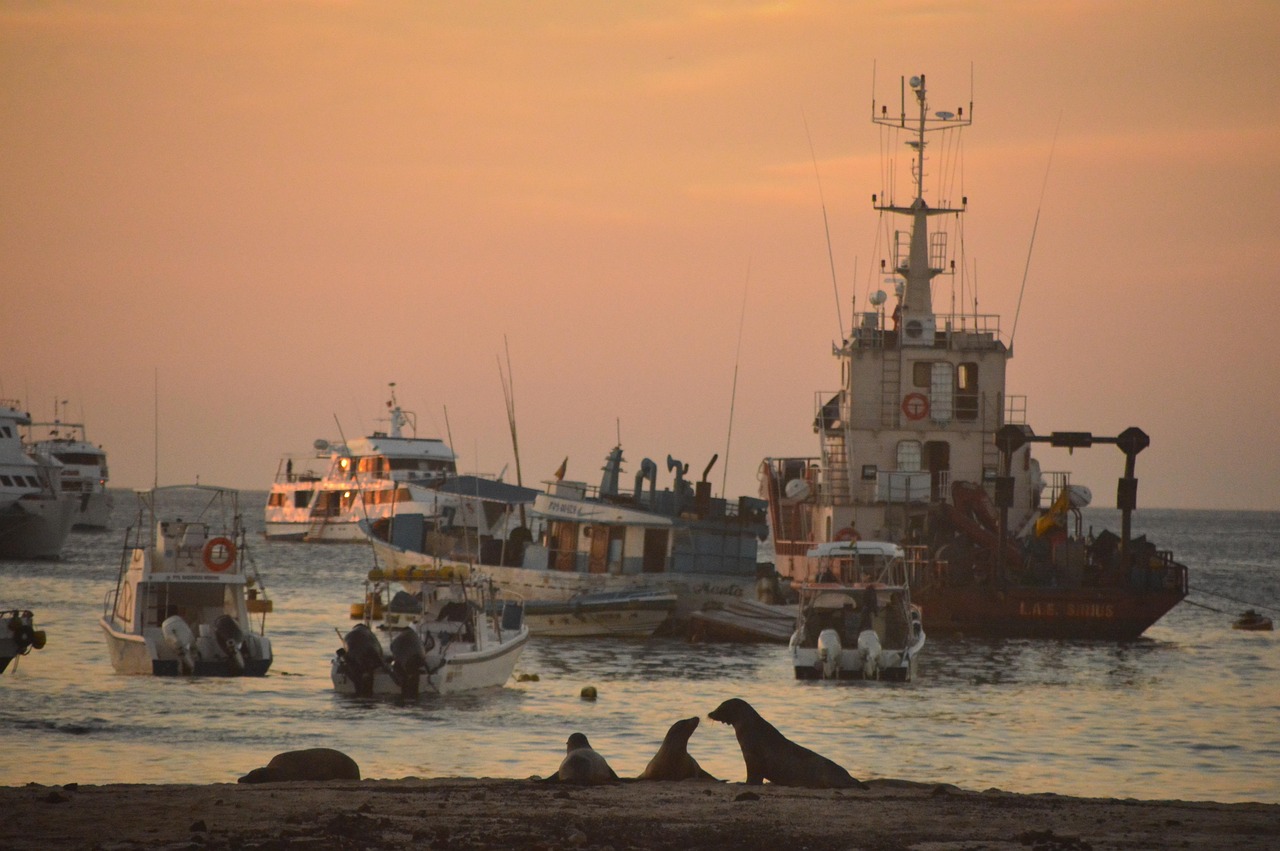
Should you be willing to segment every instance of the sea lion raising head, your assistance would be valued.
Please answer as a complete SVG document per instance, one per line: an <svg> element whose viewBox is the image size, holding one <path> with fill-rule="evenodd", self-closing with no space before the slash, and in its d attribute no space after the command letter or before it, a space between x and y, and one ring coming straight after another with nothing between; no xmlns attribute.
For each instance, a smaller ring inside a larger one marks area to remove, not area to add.
<svg viewBox="0 0 1280 851"><path fill-rule="evenodd" d="M602 784L617 781L619 778L604 758L592 748L585 734L576 731L568 738L566 746L567 755L562 761L556 773L546 778L547 782L560 782L587 785Z"/></svg>
<svg viewBox="0 0 1280 851"><path fill-rule="evenodd" d="M709 714L710 719L733 726L746 764L748 784L759 784L766 780L778 785L814 788L868 788L838 764L810 750L792 742L766 721L744 700L734 698L724 702Z"/></svg>
<svg viewBox="0 0 1280 851"><path fill-rule="evenodd" d="M644 780L655 780L716 779L705 771L687 751L688 741L700 722L699 716L680 720L671 725L657 753L650 761L644 771L637 779Z"/></svg>
<svg viewBox="0 0 1280 851"><path fill-rule="evenodd" d="M266 767L256 768L239 779L237 783L256 783L301 781L360 780L360 769L352 758L340 751L328 748L314 748L280 753L273 757Z"/></svg>

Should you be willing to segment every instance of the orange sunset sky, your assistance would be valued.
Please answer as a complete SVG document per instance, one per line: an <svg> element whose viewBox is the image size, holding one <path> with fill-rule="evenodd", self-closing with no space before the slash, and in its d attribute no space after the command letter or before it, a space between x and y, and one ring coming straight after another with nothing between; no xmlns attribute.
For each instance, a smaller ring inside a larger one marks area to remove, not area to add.
<svg viewBox="0 0 1280 851"><path fill-rule="evenodd" d="M1010 366L1009 393L1027 395L1027 418L1037 431L1145 429L1153 444L1138 460L1141 507L1280 509L1280 336L1272 322L1280 256L1280 5L1269 0L758 2L6 2L0 5L0 394L49 419L58 398L108 451L115 487L191 481L268 489L281 453L382 427L388 381L418 419L418 436L451 436L461 470L515 474L497 359L509 343L524 482L538 484L569 456L568 477L595 481L620 430L630 475L643 457L684 459L696 474L719 452L711 479L730 494L753 493L762 456L815 453L813 393L839 386L831 345L874 288L882 137L869 120L872 96L896 105L900 77L926 73L933 108L974 107L963 138L966 250L984 313L999 313L1010 332L1038 209L1040 218ZM1108 446L1065 457L1041 451L1045 469L1068 469L1110 507L1124 457ZM725 463L735 365L738 374L731 443ZM824 206L839 293L832 291ZM951 299L945 280L934 288L939 310Z"/></svg>

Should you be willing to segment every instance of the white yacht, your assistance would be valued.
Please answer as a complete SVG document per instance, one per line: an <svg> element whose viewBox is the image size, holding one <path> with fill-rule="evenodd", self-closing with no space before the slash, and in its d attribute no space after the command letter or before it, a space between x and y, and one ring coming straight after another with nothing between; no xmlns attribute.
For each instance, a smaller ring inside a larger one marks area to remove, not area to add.
<svg viewBox="0 0 1280 851"><path fill-rule="evenodd" d="M34 422L29 425L27 443L29 450L61 462L60 485L63 493L76 500L77 505L74 526L78 528L103 529L107 527L114 500L108 490L109 475L105 450L88 441L84 424L66 422L56 415L52 422L42 423Z"/></svg>
<svg viewBox="0 0 1280 851"><path fill-rule="evenodd" d="M63 493L60 487L61 465L55 459L36 451L26 451L19 428L31 425L31 418L13 400L0 400L0 559L33 559L58 558L76 515L79 502Z"/></svg>
<svg viewBox="0 0 1280 851"><path fill-rule="evenodd" d="M317 440L318 453L328 452L328 468L319 476L294 469L293 459L286 457L269 494L264 516L267 537L304 539L310 541L364 541L366 536L360 524L373 523L400 513L435 513L442 501L436 489L456 474L455 454L442 439L417 437L414 413L403 410L396 400L393 382L388 407L389 429L336 445Z"/></svg>

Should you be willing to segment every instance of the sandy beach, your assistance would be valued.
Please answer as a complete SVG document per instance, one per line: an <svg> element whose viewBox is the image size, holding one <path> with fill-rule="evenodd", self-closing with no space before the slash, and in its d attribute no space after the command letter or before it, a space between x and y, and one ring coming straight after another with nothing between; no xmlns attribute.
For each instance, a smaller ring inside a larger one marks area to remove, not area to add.
<svg viewBox="0 0 1280 851"><path fill-rule="evenodd" d="M1280 846L1280 805L1098 799L963 790L947 785L878 780L866 791L813 790L714 782L624 782L600 787L572 787L523 779L406 779L263 784L48 786L0 787L0 849L285 849L501 848L664 849L732 848L969 850L1033 848L1042 851L1172 848L1195 849L1274 849Z"/></svg>

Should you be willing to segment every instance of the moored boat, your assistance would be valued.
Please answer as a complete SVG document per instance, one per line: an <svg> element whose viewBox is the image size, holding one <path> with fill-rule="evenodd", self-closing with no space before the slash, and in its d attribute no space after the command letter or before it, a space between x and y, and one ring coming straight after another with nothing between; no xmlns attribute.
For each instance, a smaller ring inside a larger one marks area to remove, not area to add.
<svg viewBox="0 0 1280 851"><path fill-rule="evenodd" d="M795 630L796 608L794 603L770 603L749 599L741 599L720 603L708 603L702 609L689 613L689 638L695 641L719 641L741 643L767 643L788 644Z"/></svg>
<svg viewBox="0 0 1280 851"><path fill-rule="evenodd" d="M800 584L796 628L789 645L796 679L877 679L909 682L915 675L917 658L926 643L921 607L912 602L903 549L898 545L881 542L836 541L819 545L808 553L820 565L816 580Z"/></svg>
<svg viewBox="0 0 1280 851"><path fill-rule="evenodd" d="M27 445L31 451L58 461L60 492L77 503L73 523L74 528L103 529L107 527L113 505L113 497L108 489L109 474L105 449L88 441L84 424L67 422L56 415L52 422L32 422L28 427ZM61 403L64 407L67 403L64 399Z"/></svg>
<svg viewBox="0 0 1280 851"><path fill-rule="evenodd" d="M652 589L676 595L676 608L664 630L687 621L689 615L710 603L754 597L758 578L757 545L766 532L763 501L745 496L735 503L712 496L708 476L714 457L698 483L686 481L687 465L668 456L668 470L675 474L671 488L656 489L657 465L647 458L641 463L632 493L619 487L624 459L620 445L609 452L599 488L557 477L528 505L525 523L513 520L517 506L511 502L506 510L513 518L507 539L492 538L490 548L463 558L446 546L433 549L422 542L422 518L411 518L410 534L402 537L395 531L396 517L388 530L375 530L370 539L383 562L406 569L462 562L504 591L530 601L563 602L583 595ZM437 530L428 523L427 534Z"/></svg>
<svg viewBox="0 0 1280 851"><path fill-rule="evenodd" d="M525 619L531 634L540 637L619 637L642 638L650 636L667 621L676 608L677 595L658 589L637 589L583 594L564 600L530 600L525 602Z"/></svg>
<svg viewBox="0 0 1280 851"><path fill-rule="evenodd" d="M508 681L529 637L521 600L498 601L490 584L472 579L464 568L420 571L371 571L363 602L354 605L351 613L361 619L346 635L331 662L330 673L334 689L340 694L407 699L500 687Z"/></svg>
<svg viewBox="0 0 1280 851"><path fill-rule="evenodd" d="M14 609L0 611L0 673L4 673L12 660L27 654L33 649L39 650L45 648L47 639L45 631L34 629L34 616L31 610Z"/></svg>
<svg viewBox="0 0 1280 851"><path fill-rule="evenodd" d="M1233 623L1233 628L1238 630L1253 631L1273 631L1273 625L1272 619L1252 609L1248 609L1239 617Z"/></svg>
<svg viewBox="0 0 1280 851"><path fill-rule="evenodd" d="M0 400L0 559L55 559L59 557L77 515L78 501L63 493L60 485L62 465L48 455L24 446L19 428L31 425L31 418L16 401Z"/></svg>
<svg viewBox="0 0 1280 851"><path fill-rule="evenodd" d="M852 331L832 349L841 364L841 388L816 394L812 421L820 452L810 457L766 458L761 466L762 495L767 497L777 571L797 583L815 580L820 564L809 553L818 544L862 537L905 545L913 597L927 611L930 631L996 636L1127 639L1137 637L1187 595L1187 569L1154 544L1132 534L1132 514L1137 506L1136 457L1150 442L1141 429L1131 428L1114 437L1079 431L1037 435L1025 421L1026 399L1006 392L1006 366L1014 351L998 319L962 305L968 282L955 288L962 309L951 314L934 311L934 278L966 273L966 259L951 257L968 199L925 201L925 153L934 134L943 134L942 155L962 151L955 136L971 122L972 112L930 110L923 75L904 82L901 112L873 108L872 119L887 137L903 137L912 157L910 203L895 203L893 185L872 198L881 215L904 217L911 225L885 242L889 254L879 264L898 301L890 314L885 291L871 292L867 309L855 313ZM1126 465L1117 490L1121 521L1120 533L1085 531L1080 511L1091 500L1088 490L1072 483L1068 472L1042 471L1030 448L1035 442L1070 449L1113 444L1124 453ZM908 97L914 97L916 114L908 114ZM937 164L950 174L952 163Z"/></svg>
<svg viewBox="0 0 1280 851"><path fill-rule="evenodd" d="M272 607L250 561L236 490L202 485L178 485L138 492L138 520L126 530L121 566L115 586L106 594L101 625L114 669L119 673L165 676L264 676L273 662L271 642L265 634L265 615ZM260 617L255 634L252 613Z"/></svg>

